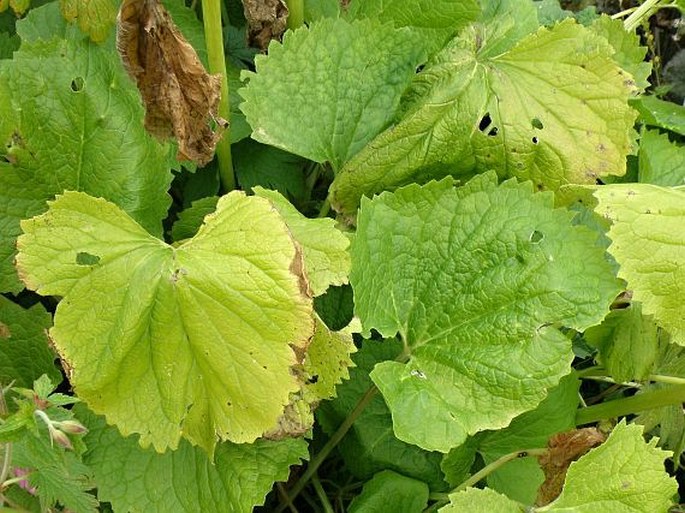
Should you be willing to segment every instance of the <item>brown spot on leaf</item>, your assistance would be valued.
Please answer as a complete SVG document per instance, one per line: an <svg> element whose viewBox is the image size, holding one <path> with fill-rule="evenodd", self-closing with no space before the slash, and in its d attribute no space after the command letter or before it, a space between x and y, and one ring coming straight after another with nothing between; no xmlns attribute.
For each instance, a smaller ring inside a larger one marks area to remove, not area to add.
<svg viewBox="0 0 685 513"><path fill-rule="evenodd" d="M279 39L286 29L287 19L289 12L287 7L283 0L243 0L244 15L248 23L248 40L250 45L265 50L272 39Z"/></svg>
<svg viewBox="0 0 685 513"><path fill-rule="evenodd" d="M6 324L0 322L0 338L11 338L11 332L9 328Z"/></svg>
<svg viewBox="0 0 685 513"><path fill-rule="evenodd" d="M203 166L212 159L216 145L227 122L216 118L217 107L220 99L221 75L208 75L195 51L182 35L159 0L123 0L117 19L117 48L128 73L136 82L146 108L145 127L150 133L159 138L176 137L179 144L178 160L192 160ZM213 131L210 124L213 119L219 126L218 131Z"/></svg>
<svg viewBox="0 0 685 513"><path fill-rule="evenodd" d="M280 440L288 438L301 436L308 432L313 423L312 407L299 397L301 393L291 394L291 402L285 406L283 414L281 415L276 424L272 429L264 433L263 437L270 440Z"/></svg>
<svg viewBox="0 0 685 513"><path fill-rule="evenodd" d="M555 435L549 440L547 453L537 458L546 476L545 482L540 487L536 501L536 506L542 506L550 503L561 493L567 470L571 463L587 453L590 449L599 445L604 442L606 436L596 428L583 428Z"/></svg>

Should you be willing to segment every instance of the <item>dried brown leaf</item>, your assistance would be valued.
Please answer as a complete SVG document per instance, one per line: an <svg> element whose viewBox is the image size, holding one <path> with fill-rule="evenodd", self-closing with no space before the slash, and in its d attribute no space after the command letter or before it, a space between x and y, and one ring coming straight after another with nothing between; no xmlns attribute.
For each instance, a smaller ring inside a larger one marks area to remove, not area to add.
<svg viewBox="0 0 685 513"><path fill-rule="evenodd" d="M117 47L127 72L136 82L146 107L145 126L149 132L159 138L176 137L179 144L178 160L193 160L199 165L206 165L212 158L217 145L227 121L215 118L220 97L221 75L208 75L195 51L180 32L159 0L123 0L117 19ZM213 119L220 129L213 131L211 125Z"/></svg>
<svg viewBox="0 0 685 513"><path fill-rule="evenodd" d="M536 505L541 506L548 504L558 497L562 490L568 468L571 463L587 453L590 449L599 445L605 441L606 435L595 428L584 428L556 434L549 440L547 453L537 458L546 476L545 482L540 487L536 501Z"/></svg>
<svg viewBox="0 0 685 513"><path fill-rule="evenodd" d="M243 0L243 5L245 17L248 23L248 41L250 45L265 50L272 39L279 39L286 29L287 19L289 12L287 7L283 0Z"/></svg>

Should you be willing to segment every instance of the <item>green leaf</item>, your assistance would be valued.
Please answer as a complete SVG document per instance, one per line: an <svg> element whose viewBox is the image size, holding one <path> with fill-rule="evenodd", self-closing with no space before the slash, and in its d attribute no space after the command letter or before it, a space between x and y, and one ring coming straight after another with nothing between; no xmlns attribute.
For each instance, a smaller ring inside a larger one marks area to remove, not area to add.
<svg viewBox="0 0 685 513"><path fill-rule="evenodd" d="M245 117L241 109L241 105L243 101L243 97L239 94L238 90L246 84L241 78L241 69L227 64L227 79L229 88L230 108L230 140L232 144L242 140L250 136L252 130Z"/></svg>
<svg viewBox="0 0 685 513"><path fill-rule="evenodd" d="M24 41L12 61L0 61L0 137L0 207L0 291L17 291L22 288L13 267L16 237L20 234L19 221L43 212L49 199L66 190L79 190L103 197L117 204L150 232L161 235L161 221L165 216L170 201L166 193L172 178L167 166L170 146L157 143L146 134L142 123L143 111L137 91L126 75L111 45L97 45L90 42L76 28L72 28L67 39ZM56 3L31 11L27 19L17 24L27 30L30 19L40 21L51 12L59 18Z"/></svg>
<svg viewBox="0 0 685 513"><path fill-rule="evenodd" d="M621 68L631 74L637 88L642 92L650 85L648 80L651 73L652 67L650 62L645 62L645 57L647 53L647 48L640 45L640 38L636 33L626 31L622 19L612 19L609 15L604 14L593 22L589 28L597 34L607 39L615 51L612 58Z"/></svg>
<svg viewBox="0 0 685 513"><path fill-rule="evenodd" d="M575 428L575 419L578 402L578 394L579 380L572 374L563 378L558 386L551 390L547 396L536 409L522 414L514 419L508 427L497 431L484 431L468 439L465 444L451 450L443 459L441 466L451 487L459 485L471 475L471 468L475 460L476 453L479 453L484 463L489 464L508 454L524 450L546 447L549 439L552 435ZM488 476L487 483L492 489L520 502L532 504L537 496L538 489L545 479L537 459L532 457L513 459Z"/></svg>
<svg viewBox="0 0 685 513"><path fill-rule="evenodd" d="M255 57L256 73L243 72L250 82L240 92L245 100L241 107L253 129L252 137L260 142L271 145L320 163L329 162L337 169L389 124L398 105L400 95L406 87L422 57L422 52L416 36L408 29L395 29L371 19L349 23L341 19L327 19L285 34L283 44L272 42L268 56Z"/></svg>
<svg viewBox="0 0 685 513"><path fill-rule="evenodd" d="M349 369L355 365L350 357L357 350L354 344L351 327L338 331L330 331L317 316L315 333L308 347L304 363L304 368L307 378L305 393L310 398L310 402L318 402L324 399L329 399L336 396L336 386L349 378Z"/></svg>
<svg viewBox="0 0 685 513"><path fill-rule="evenodd" d="M449 37L454 35L467 24L476 20L480 12L479 3L475 0L467 0L456 2L449 0L421 0L409 2L402 0L358 0L351 3L347 14L349 18L365 18L376 19L382 22L392 22L395 27L409 27L418 34L426 50L430 54L441 48Z"/></svg>
<svg viewBox="0 0 685 513"><path fill-rule="evenodd" d="M350 265L350 258L348 250L350 242L346 235L335 227L335 221L329 218L309 219L302 215L290 202L277 192L255 187L253 192L258 196L269 200L284 219L294 238L301 246L309 286L314 296L322 295L330 285L341 285L347 283Z"/></svg>
<svg viewBox="0 0 685 513"><path fill-rule="evenodd" d="M56 356L50 348L46 332L52 323L51 317L39 303L28 309L23 308L0 295L0 387L5 386L12 382L19 387L31 387L34 380L45 374L56 383L61 382L61 375L54 363Z"/></svg>
<svg viewBox="0 0 685 513"><path fill-rule="evenodd" d="M182 211L179 215L177 221L173 224L171 232L172 238L176 242L193 237L200 228L206 216L215 211L219 198L215 196L210 196L193 202L191 206Z"/></svg>
<svg viewBox="0 0 685 513"><path fill-rule="evenodd" d="M685 135L685 107L674 103L658 99L656 96L651 95L647 96L642 96L631 101L630 104L639 112L641 121L647 125L666 129L681 135Z"/></svg>
<svg viewBox="0 0 685 513"><path fill-rule="evenodd" d="M260 186L276 190L297 202L302 202L307 194L304 176L304 169L308 162L303 158L270 146L263 145L249 138L233 146L233 155L236 174L240 186L246 191L256 186Z"/></svg>
<svg viewBox="0 0 685 513"><path fill-rule="evenodd" d="M685 185L685 146L681 146L671 142L666 134L661 134L656 130L645 130L642 134L640 141L639 156L639 182L665 186L676 186Z"/></svg>
<svg viewBox="0 0 685 513"><path fill-rule="evenodd" d="M29 469L32 471L28 479L31 486L36 488L44 512L58 502L75 513L93 513L97 512L98 503L94 496L86 492L95 486L90 469L82 463L74 452L51 446L48 434L46 429L40 429L40 436L34 436L28 432L20 442L13 443L12 464L17 467Z"/></svg>
<svg viewBox="0 0 685 513"><path fill-rule="evenodd" d="M295 393L291 394L291 401L286 407L284 414L278 419L277 427L264 434L266 438L279 440L287 436L297 436L309 433L314 423L314 417L313 412L322 400L330 399L336 396L336 386L349 377L349 368L354 365L349 355L357 350L353 341L353 332L358 332L355 325L351 325L340 331L334 332L328 329L319 318L315 315L315 332L307 348L307 353L301 367L296 370L303 384L302 389Z"/></svg>
<svg viewBox="0 0 685 513"><path fill-rule="evenodd" d="M341 5L339 0L304 0L304 13L305 21L309 23L325 17L335 18L340 15Z"/></svg>
<svg viewBox="0 0 685 513"><path fill-rule="evenodd" d="M349 324L353 317L353 291L348 284L343 286L331 286L324 295L314 298L314 306L317 313L328 327L333 330L340 330Z"/></svg>
<svg viewBox="0 0 685 513"><path fill-rule="evenodd" d="M516 451L546 447L550 437L555 434L575 429L575 418L578 405L578 390L580 384L576 376L572 374L562 379L559 386L555 387L536 409L525 413L515 418L508 427L501 430L484 433L478 445L478 450L487 465L505 455ZM530 504L535 502L539 486L544 482L545 477L536 458L527 457L514 459L488 476L487 483L489 487L519 502Z"/></svg>
<svg viewBox="0 0 685 513"><path fill-rule="evenodd" d="M634 301L629 308L612 311L599 326L592 327L585 332L584 337L588 343L599 350L598 362L604 366L612 378L618 382L640 381L645 380L654 372L656 362L660 352L660 339L658 327L651 318L643 316L641 305Z"/></svg>
<svg viewBox="0 0 685 513"><path fill-rule="evenodd" d="M449 179L421 186L413 185L363 201L352 251L351 283L355 292L355 311L367 334L372 328L387 338L399 333L407 346L409 363L380 362L371 375L392 411L395 434L401 440L444 453L463 443L469 433L504 427L518 414L534 408L568 371L572 356L570 341L556 328L566 326L581 330L600 322L620 289L602 250L595 245L595 236L583 226L572 226L570 213L553 209L552 193L533 194L531 183L519 184L511 180L498 187L494 173L487 173L456 190Z"/></svg>
<svg viewBox="0 0 685 513"><path fill-rule="evenodd" d="M482 489L469 488L469 489L456 493L450 495L450 504L440 509L438 513L462 513L466 512L473 513L523 513L525 510L518 504L505 496L498 493L488 488Z"/></svg>
<svg viewBox="0 0 685 513"><path fill-rule="evenodd" d="M627 425L623 420L613 430L606 442L589 452L569 467L561 495L552 503L545 507L535 509L540 512L569 513L623 513L627 512L644 513L667 513L672 503L671 498L677 491L677 482L664 471L664 460L670 453L656 448L657 439L653 438L649 443L645 443L642 436L642 428L636 424Z"/></svg>
<svg viewBox="0 0 685 513"><path fill-rule="evenodd" d="M41 7L32 9L30 13L24 18L17 21L16 28L17 33L23 43L34 43L41 39L47 41L54 38L67 38L67 33L73 37L77 34L82 37L84 35L67 23L61 14L57 3L50 3Z"/></svg>
<svg viewBox="0 0 685 513"><path fill-rule="evenodd" d="M4 32L0 32L0 59L11 59L14 51L18 50L20 43L20 38L15 34L11 34Z"/></svg>
<svg viewBox="0 0 685 513"><path fill-rule="evenodd" d="M540 25L551 26L558 22L570 17L573 17L573 12L568 10L562 9L559 0L535 0L534 3L538 13L538 17Z"/></svg>
<svg viewBox="0 0 685 513"><path fill-rule="evenodd" d="M426 507L429 494L429 488L425 483L402 475L389 470L385 470L376 474L372 479L365 483L360 495L354 498L349 507L349 513L386 513L391 511L395 513L421 513Z"/></svg>
<svg viewBox="0 0 685 513"><path fill-rule="evenodd" d="M289 397L300 385L290 368L297 363L293 347L301 351L313 330L311 299L300 289L301 275L297 274L299 255L285 224L268 201L235 191L223 197L194 238L174 248L151 236L115 205L77 192L67 192L51 203L47 213L21 223L25 233L19 239L17 265L27 286L43 295L62 296L50 334L59 353L70 369L70 380L76 392L95 412L104 414L126 435L140 432L142 444L152 443L158 451L177 446L182 436L212 453L216 439L250 443L274 425ZM77 253L87 253L100 258L96 265L78 265Z"/></svg>
<svg viewBox="0 0 685 513"><path fill-rule="evenodd" d="M106 40L115 24L118 10L119 2L115 0L60 0L59 4L62 14L67 21L72 22L77 21L79 28L90 37L92 41L100 43Z"/></svg>
<svg viewBox="0 0 685 513"><path fill-rule="evenodd" d="M253 507L261 504L275 481L287 480L290 465L296 465L309 456L305 439L289 439L278 442L259 440L252 444L240 444L222 443L217 445L213 462L203 451L182 440L177 450L159 454L152 450L141 448L135 437L123 438L115 428L106 425L104 419L79 409L79 416L90 430L86 438L90 450L84 456L85 461L93 470L98 486L98 499L111 503L115 511L137 511L149 513L182 513L192 511L207 513L248 513L253 511Z"/></svg>
<svg viewBox="0 0 685 513"><path fill-rule="evenodd" d="M376 473L386 469L426 482L434 491L445 487L440 468L441 454L426 451L398 440L393 434L391 414L381 396L376 395L359 416L346 436L338 446L346 467L355 477L365 480L371 478ZM373 384L369 376L369 372L377 362L394 358L401 352L402 344L392 340L383 341L365 340L360 350L351 357L356 366L350 369L350 379L337 387L337 400L323 402L316 411L316 416L323 430L329 435L333 433L354 408L357 403Z"/></svg>
<svg viewBox="0 0 685 513"><path fill-rule="evenodd" d="M599 187L593 192L599 203L595 211L613 222L608 234L612 242L608 251L620 265L618 276L626 280L628 288L633 291L633 299L642 303L643 312L654 317L659 324L671 332L674 342L685 346L685 327L682 322L685 317L685 304L681 299L685 290L685 240L685 190L659 187L645 184L617 184Z"/></svg>
<svg viewBox="0 0 685 513"><path fill-rule="evenodd" d="M482 433L467 438L465 443L452 449L442 457L441 468L445 475L445 479L453 489L472 475L472 468L476 460L478 446Z"/></svg>
<svg viewBox="0 0 685 513"><path fill-rule="evenodd" d="M625 156L632 150L632 128L636 113L626 104L635 87L632 81L611 59L612 49L604 39L569 19L549 29L543 28L519 41L528 26L519 23L518 14L506 13L485 25L472 25L453 40L417 75L407 96L403 118L372 141L340 170L330 189L331 204L341 213L354 215L362 195L369 195L416 181L422 182L447 175L460 176L496 169L501 176L532 180L537 188L556 189L565 183L594 183L598 177L625 173Z"/></svg>

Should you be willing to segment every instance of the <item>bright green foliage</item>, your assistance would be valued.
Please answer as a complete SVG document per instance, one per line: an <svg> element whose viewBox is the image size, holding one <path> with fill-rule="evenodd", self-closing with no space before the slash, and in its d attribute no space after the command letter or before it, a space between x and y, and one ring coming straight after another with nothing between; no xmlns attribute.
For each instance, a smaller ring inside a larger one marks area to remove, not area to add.
<svg viewBox="0 0 685 513"><path fill-rule="evenodd" d="M534 194L530 183L518 185L512 180L498 187L494 173L489 173L456 190L448 179L421 187L416 184L362 203L352 254L351 282L355 292L355 312L361 318L365 334L372 328L388 338L398 333L406 343L409 363L382 362L370 374L391 409L396 437L427 449L446 452L464 442L466 436L482 430L504 427L517 415L535 407L567 371L572 357L570 343L556 327L567 326L582 330L602 320L619 288L601 249L595 246L595 236L584 227L571 225L569 213L554 209L551 193Z"/></svg>
<svg viewBox="0 0 685 513"><path fill-rule="evenodd" d="M531 28L523 8L524 17L505 11L484 25L476 24L466 29L440 52L415 79L404 106L404 118L381 134L345 165L331 187L331 204L341 213L354 214L360 197L412 182L450 175L466 175L495 168L500 175L532 180L537 188L555 189L566 183L594 183L599 176L624 174L624 158L632 150L631 129L636 115L626 102L635 89L632 79L614 63L611 57L613 50L606 40L571 20L566 20L549 29L543 28L521 39Z"/></svg>
<svg viewBox="0 0 685 513"><path fill-rule="evenodd" d="M321 163L329 162L337 169L389 124L398 105L401 93L405 89L422 57L421 47L415 34L407 28L393 29L376 21L366 20L349 23L341 19L326 18L285 35L283 45L272 41L268 56L257 56L255 62L257 73L244 73L250 84L240 92L245 100L241 107L253 129L252 138Z"/></svg>
<svg viewBox="0 0 685 513"><path fill-rule="evenodd" d="M351 333L358 331L351 325L340 331L335 332L328 329L319 318L315 315L315 332L307 348L307 353L301 368L297 369L299 378L303 384L302 389L290 395L291 399L282 416L278 419L277 426L264 435L270 439L280 439L284 437L308 433L314 424L314 417L313 412L322 400L333 399L336 395L336 386L349 377L349 367L353 365L350 355L356 351Z"/></svg>
<svg viewBox="0 0 685 513"><path fill-rule="evenodd" d="M49 349L46 331L51 325L51 317L40 304L35 305L27 310L0 295L0 387L6 386L11 382L20 387L28 387L43 374L47 374L53 381L57 382L61 381L61 374L54 363L56 355Z"/></svg>
<svg viewBox="0 0 685 513"><path fill-rule="evenodd" d="M102 42L107 39L116 20L119 2L115 0L60 0L60 9L65 19L70 22L77 21L79 28L88 35L94 42Z"/></svg>
<svg viewBox="0 0 685 513"><path fill-rule="evenodd" d="M314 335L308 347L303 367L307 377L307 382L305 386L305 397L313 402L336 397L336 386L349 378L349 368L355 366L349 356L356 351L352 336L352 328L349 327L340 331L331 331L316 316L316 327Z"/></svg>
<svg viewBox="0 0 685 513"><path fill-rule="evenodd" d="M271 202L284 219L294 238L301 247L309 286L314 296L322 295L330 285L340 285L347 283L350 265L350 257L348 252L349 240L342 232L335 228L335 221L329 218L309 219L304 216L278 192L257 187L253 189L257 196L265 198Z"/></svg>
<svg viewBox="0 0 685 513"><path fill-rule="evenodd" d="M450 495L450 504L440 509L438 513L463 513L467 512L472 513L524 513L526 510L521 506L507 497L487 488L481 489L469 488L469 489L456 493Z"/></svg>
<svg viewBox="0 0 685 513"><path fill-rule="evenodd" d="M561 495L552 503L544 507L532 508L531 512L548 513L667 513L671 504L671 496L677 492L677 483L664 471L663 460L670 453L656 448L656 438L645 444L642 435L642 428L634 424L626 425L623 420L615 428L605 443L592 450L570 466ZM441 509L440 513L485 512L520 513L529 509L490 489L471 489L450 495L451 504Z"/></svg>
<svg viewBox="0 0 685 513"><path fill-rule="evenodd" d="M177 242L193 237L200 228L203 223L205 217L215 211L219 198L215 196L209 196L193 202L191 206L180 212L177 221L173 224L171 232L172 239Z"/></svg>
<svg viewBox="0 0 685 513"><path fill-rule="evenodd" d="M90 449L83 459L93 470L98 486L98 499L111 503L115 511L138 511L148 513L182 513L192 511L207 513L249 513L255 505L261 504L274 482L287 480L290 465L298 464L309 456L305 439L289 439L277 442L260 440L252 444L239 445L227 443L217 445L213 462L202 451L183 440L176 451L159 454L152 450L141 448L135 437L123 438L115 428L106 425L103 418L79 409L79 415L90 431L85 440Z"/></svg>
<svg viewBox="0 0 685 513"><path fill-rule="evenodd" d="M673 404L660 408L655 408L642 412L635 418L635 422L644 426L646 432L659 433L659 447L670 450L674 453L672 458L673 462L678 462L685 449L685 418L681 404ZM685 348L674 344L669 344L665 333L661 329L662 349L657 365L654 370L655 374L685 378ZM662 383L652 383L644 386L639 393L648 393L669 386Z"/></svg>
<svg viewBox="0 0 685 513"><path fill-rule="evenodd" d="M238 91L244 84L240 77L241 71L237 68L232 66L228 66L227 71L227 79L229 88L230 106L231 111L230 116L230 140L232 144L250 136L252 130L250 126L246 121L245 116L240 108L243 100Z"/></svg>
<svg viewBox="0 0 685 513"><path fill-rule="evenodd" d="M554 388L538 407L515 418L508 427L497 431L485 432L479 440L478 451L487 465L509 453L522 450L546 447L549 439L552 435L570 430L575 428L575 417L578 404L578 389L580 384L574 374L561 379L559 386ZM532 504L536 499L538 488L544 481L544 475L536 458L529 457L514 459L487 477L488 486L519 502Z"/></svg>
<svg viewBox="0 0 685 513"><path fill-rule="evenodd" d="M35 43L42 39L46 41L55 38L61 38L68 39L76 37L84 38L83 34L80 32L76 26L68 24L60 13L58 3L54 2L38 8L32 9L30 13L16 24L16 30L18 35L23 43Z"/></svg>
<svg viewBox="0 0 685 513"><path fill-rule="evenodd" d="M660 335L658 327L651 317L644 316L639 303L635 302L627 309L613 310L604 320L601 325L589 328L584 334L585 340L600 351L596 360L605 367L611 377L618 382L628 382L634 380L646 380L654 371L660 351Z"/></svg>
<svg viewBox="0 0 685 513"><path fill-rule="evenodd" d="M13 412L3 418L0 424L0 441L13 443L3 446L8 450L2 454L7 457L3 462L11 468L21 468L28 472L27 481L35 489L41 503L41 511L51 511L57 501L75 513L96 512L98 504L94 497L86 492L94 487L90 469L81 463L80 456L86 448L80 438L85 431L85 427L74 419L72 411L61 407L79 401L73 397L53 392L55 385L44 375L33 382L33 389L13 387ZM10 490L3 488L3 495L12 491L10 484Z"/></svg>
<svg viewBox="0 0 685 513"><path fill-rule="evenodd" d="M626 31L622 20L618 19L613 19L605 14L598 18L590 27L590 29L607 40L616 52L611 57L620 67L631 75L636 87L642 91L650 85L648 80L652 67L650 62L645 62L645 56L647 52L647 48L640 45L640 38L634 33Z"/></svg>
<svg viewBox="0 0 685 513"><path fill-rule="evenodd" d="M372 479L365 483L361 494L354 499L348 509L348 513L420 513L426 508L429 492L428 486L424 483L389 470L385 470L375 475Z"/></svg>
<svg viewBox="0 0 685 513"><path fill-rule="evenodd" d="M46 429L42 429L40 437L28 436L13 445L12 457L14 466L33 470L28 479L29 484L37 489L43 512L58 502L75 513L93 513L97 512L98 503L94 496L86 492L94 487L95 483L92 479L92 471L72 452L59 448L51 447L48 434Z"/></svg>
<svg viewBox="0 0 685 513"><path fill-rule="evenodd" d="M169 199L166 193L172 177L167 167L169 147L153 141L145 132L142 124L131 120L142 119L143 113L138 93L126 75L116 54L109 48L91 43L73 26L66 39L24 41L12 61L0 61L0 157L0 208L0 291L17 291L21 288L13 268L15 238L20 232L19 221L45 211L45 201L66 189L87 191L91 195L104 197L117 204L152 233L161 233L161 221L166 215ZM18 24L31 32L31 20L51 16L64 25L55 3L32 11L26 21Z"/></svg>
<svg viewBox="0 0 685 513"><path fill-rule="evenodd" d="M635 424L627 425L623 420L614 429L605 443L592 450L569 467L561 495L551 504L535 511L553 513L666 513L671 505L671 498L677 491L676 481L665 472L663 462L670 453L656 448L657 440L654 438L647 443L643 440L641 427Z"/></svg>
<svg viewBox="0 0 685 513"><path fill-rule="evenodd" d="M685 135L685 107L674 103L658 99L656 96L648 95L650 96L643 96L631 101L631 105L640 112L640 120L648 125L667 129L681 135Z"/></svg>
<svg viewBox="0 0 685 513"><path fill-rule="evenodd" d="M298 362L291 346L302 348L313 332L311 300L301 288L303 278L295 264L299 257L286 225L267 200L234 192L224 196L195 237L175 248L151 236L114 204L70 191L51 203L47 213L21 223L25 233L19 239L18 269L27 286L41 294L62 296L50 335L70 370L70 380L78 395L96 412L102 413L125 434L140 433L142 444L154 443L155 449L176 448L182 436L212 453L217 439L250 443L274 425L288 399L300 386L290 368ZM78 254L97 257L97 264L85 265L78 263Z"/></svg>
<svg viewBox="0 0 685 513"><path fill-rule="evenodd" d="M640 141L639 155L639 182L665 186L678 186L685 185L685 146L681 146L671 142L666 134L661 134L656 130L645 130L642 134Z"/></svg>
<svg viewBox="0 0 685 513"><path fill-rule="evenodd" d="M304 177L303 168L310 163L306 159L271 146L262 145L251 139L248 139L232 147L234 164L238 182L243 190L249 190L258 185L278 191L296 203L303 201L307 193Z"/></svg>
<svg viewBox="0 0 685 513"><path fill-rule="evenodd" d="M304 11L305 21L309 23L323 17L337 17L340 15L341 5L339 0L304 0Z"/></svg>
<svg viewBox="0 0 685 513"><path fill-rule="evenodd" d="M397 27L409 27L420 35L427 52L432 53L442 47L448 38L456 33L467 24L476 20L480 12L480 4L475 0L466 0L457 2L450 0L417 0L409 2L402 0L358 0L352 2L349 7L348 14L350 18L362 18L366 17L384 22L391 21Z"/></svg>
<svg viewBox="0 0 685 513"><path fill-rule="evenodd" d="M595 211L613 222L608 234L612 242L609 250L620 266L618 276L626 280L628 289L633 291L633 299L642 303L644 314L653 315L656 321L671 332L674 342L685 346L685 327L682 322L685 317L685 304L681 299L685 286L685 224L683 220L685 213L685 190L665 188L646 184L619 184L598 187L594 193L599 202Z"/></svg>
<svg viewBox="0 0 685 513"><path fill-rule="evenodd" d="M518 451L545 447L553 434L570 430L575 427L575 418L578 401L578 389L579 383L575 375L571 374L561 380L559 386L555 387L536 409L525 413L515 418L508 427L497 431L486 431L468 439L465 444L450 451L443 459L441 466L451 486L458 486L469 476L477 451L487 465L507 454ZM533 503L537 495L538 488L544 480L544 475L536 459L531 457L513 459L487 477L488 486L522 503Z"/></svg>
<svg viewBox="0 0 685 513"><path fill-rule="evenodd" d="M426 451L398 440L393 433L391 415L383 399L377 394L359 416L349 432L338 447L346 466L354 476L360 479L368 479L378 472L387 469L428 483L432 489L441 489L445 487L440 470L441 454ZM317 419L324 431L330 435L350 413L361 398L374 385L368 374L377 362L395 358L401 351L401 344L392 340L383 341L365 340L360 350L351 357L356 366L350 369L350 379L338 387L336 400L322 403L316 412Z"/></svg>

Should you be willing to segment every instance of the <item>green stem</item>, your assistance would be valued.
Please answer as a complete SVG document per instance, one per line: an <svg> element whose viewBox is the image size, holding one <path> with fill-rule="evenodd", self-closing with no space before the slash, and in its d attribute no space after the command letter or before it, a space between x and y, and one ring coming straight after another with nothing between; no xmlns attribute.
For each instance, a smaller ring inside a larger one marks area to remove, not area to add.
<svg viewBox="0 0 685 513"><path fill-rule="evenodd" d="M286 0L286 4L288 8L289 12L287 22L287 26L289 29L294 30L300 27L304 24L304 0Z"/></svg>
<svg viewBox="0 0 685 513"><path fill-rule="evenodd" d="M293 500L304 488L307 483L315 474L320 466L325 460L333 449L337 446L347 433L359 416L374 397L378 391L377 387L371 386L358 402L352 411L343 422L316 456L310 462L306 470L290 491L289 496L289 500ZM287 504L282 504L276 509L275 513L281 513L287 506Z"/></svg>
<svg viewBox="0 0 685 513"><path fill-rule="evenodd" d="M664 375L658 375L654 374L647 377L650 381L668 384L675 385L685 385L685 379L677 377Z"/></svg>
<svg viewBox="0 0 685 513"><path fill-rule="evenodd" d="M645 0L624 22L624 27L626 31L633 32L638 26L642 24L643 20L650 16L652 10L657 8L661 0Z"/></svg>
<svg viewBox="0 0 685 513"><path fill-rule="evenodd" d="M315 473L312 477L312 483L319 499L324 510L324 513L334 513L334 509L330 503L317 474Z"/></svg>
<svg viewBox="0 0 685 513"><path fill-rule="evenodd" d="M223 29L221 19L221 0L202 0L203 17L207 50L208 54L209 72L213 74L220 74L222 79L221 88L221 96L218 108L218 116L230 122L230 104L223 38ZM223 189L227 192L235 189L235 182L230 143L230 123L218 143L216 149L216 153L218 158L219 172Z"/></svg>
<svg viewBox="0 0 685 513"><path fill-rule="evenodd" d="M278 482L277 485L276 484L279 493L285 502L286 506L289 508L291 513L298 513L297 509L296 509L288 495L286 490L282 483Z"/></svg>
<svg viewBox="0 0 685 513"><path fill-rule="evenodd" d="M12 458L12 443L8 442L4 444L2 467L0 469L0 507L4 505L6 501L4 495L2 493L3 483L5 482L9 474ZM0 419L6 416L8 412L5 397L6 389L0 387Z"/></svg>
<svg viewBox="0 0 685 513"><path fill-rule="evenodd" d="M606 402L579 409L576 415L576 424L577 426L593 423L605 419L614 418L651 409L685 402L685 385L674 386L648 391L629 397Z"/></svg>
<svg viewBox="0 0 685 513"><path fill-rule="evenodd" d="M328 199L326 199L322 205L317 216L319 218L323 218L327 216L330 211L330 203Z"/></svg>
<svg viewBox="0 0 685 513"><path fill-rule="evenodd" d="M526 457L534 457L541 456L547 453L549 449L543 448L536 448L534 449L512 452L501 457L495 461L487 465L459 485L451 491L447 493L432 493L429 498L439 501L423 512L433 511L449 502L449 495L453 494L474 486L479 482L500 468L507 463L514 460Z"/></svg>
<svg viewBox="0 0 685 513"><path fill-rule="evenodd" d="M474 485L507 463L513 460L531 456L532 457L540 456L546 454L549 449L543 448L536 448L528 450L512 452L501 457L495 461L489 464L460 484L451 493L456 493Z"/></svg>

